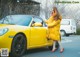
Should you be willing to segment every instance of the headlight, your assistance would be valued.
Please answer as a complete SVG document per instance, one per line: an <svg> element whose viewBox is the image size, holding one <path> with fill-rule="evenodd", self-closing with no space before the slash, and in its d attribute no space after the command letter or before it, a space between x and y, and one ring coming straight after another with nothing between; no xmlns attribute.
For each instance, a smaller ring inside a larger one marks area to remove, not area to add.
<svg viewBox="0 0 80 57"><path fill-rule="evenodd" d="M0 30L0 36L1 36L7 32L8 30L8 28L3 28L1 29Z"/></svg>

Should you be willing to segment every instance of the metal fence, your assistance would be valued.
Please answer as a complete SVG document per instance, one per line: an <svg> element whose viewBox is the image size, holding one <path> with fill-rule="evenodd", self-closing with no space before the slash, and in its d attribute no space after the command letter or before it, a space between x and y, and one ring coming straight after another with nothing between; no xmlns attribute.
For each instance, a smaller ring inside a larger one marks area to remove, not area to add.
<svg viewBox="0 0 80 57"><path fill-rule="evenodd" d="M78 33L80 29L80 1L79 0L75 1L77 0L34 0L41 3L40 10L40 15L43 19L44 18L48 19L50 17L52 10L52 9L55 5L57 7L59 11L62 16L63 19L75 19L77 27L78 30L79 28Z"/></svg>
<svg viewBox="0 0 80 57"><path fill-rule="evenodd" d="M68 0L64 1L58 1L53 3L57 6L57 7L62 16L63 19L74 19L76 21L77 29L77 34L80 34L80 1L75 1L77 0L73 1L72 0L70 1L66 1Z"/></svg>
<svg viewBox="0 0 80 57"><path fill-rule="evenodd" d="M77 28L80 28L80 4L78 3L61 3L56 5L58 6L57 7L59 11L62 15L63 19L75 19L77 26Z"/></svg>

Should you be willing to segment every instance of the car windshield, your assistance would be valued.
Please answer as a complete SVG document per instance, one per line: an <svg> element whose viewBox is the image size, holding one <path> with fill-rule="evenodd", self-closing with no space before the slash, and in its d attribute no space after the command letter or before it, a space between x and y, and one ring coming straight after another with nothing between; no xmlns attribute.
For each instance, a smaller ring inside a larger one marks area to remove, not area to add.
<svg viewBox="0 0 80 57"><path fill-rule="evenodd" d="M10 15L8 16L7 16L1 20L1 23L4 24L12 24L19 25L28 26L29 25L31 20L32 20L32 17L29 15Z"/></svg>

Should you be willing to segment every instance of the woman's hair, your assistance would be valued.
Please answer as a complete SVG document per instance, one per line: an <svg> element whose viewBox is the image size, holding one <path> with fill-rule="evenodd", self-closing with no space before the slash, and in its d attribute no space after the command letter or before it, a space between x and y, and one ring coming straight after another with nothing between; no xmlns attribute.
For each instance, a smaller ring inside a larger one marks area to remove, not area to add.
<svg viewBox="0 0 80 57"><path fill-rule="evenodd" d="M56 15L54 17L55 20L61 19L60 18L59 19L60 15L57 8L55 7L53 7L53 11L55 12L56 10Z"/></svg>

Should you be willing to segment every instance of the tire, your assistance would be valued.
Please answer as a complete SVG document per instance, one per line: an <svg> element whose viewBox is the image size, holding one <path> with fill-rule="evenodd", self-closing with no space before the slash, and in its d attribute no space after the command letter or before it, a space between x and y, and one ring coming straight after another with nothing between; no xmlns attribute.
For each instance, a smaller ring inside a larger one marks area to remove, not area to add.
<svg viewBox="0 0 80 57"><path fill-rule="evenodd" d="M66 32L63 30L60 31L61 35L62 36L66 36Z"/></svg>
<svg viewBox="0 0 80 57"><path fill-rule="evenodd" d="M57 41L56 43L56 47L58 50L59 46L59 43ZM53 46L54 45L48 47L50 51L51 49L52 51Z"/></svg>
<svg viewBox="0 0 80 57"><path fill-rule="evenodd" d="M66 34L67 37L69 37L69 34Z"/></svg>
<svg viewBox="0 0 80 57"><path fill-rule="evenodd" d="M23 34L17 34L14 38L12 42L11 49L11 54L10 52L11 55L9 56L14 57L20 57L25 53L27 45L26 38Z"/></svg>

